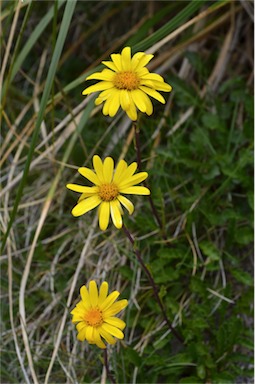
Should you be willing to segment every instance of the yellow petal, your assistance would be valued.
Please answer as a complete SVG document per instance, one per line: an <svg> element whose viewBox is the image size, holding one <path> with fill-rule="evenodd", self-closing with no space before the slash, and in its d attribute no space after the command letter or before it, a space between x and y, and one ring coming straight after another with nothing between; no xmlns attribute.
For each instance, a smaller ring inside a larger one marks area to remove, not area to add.
<svg viewBox="0 0 255 384"><path fill-rule="evenodd" d="M114 175L113 179L113 183L118 184L122 176L123 172L127 170L127 164L124 160L120 160L118 164L117 165Z"/></svg>
<svg viewBox="0 0 255 384"><path fill-rule="evenodd" d="M95 105L97 106L103 103L105 101L101 98L99 97L95 99Z"/></svg>
<svg viewBox="0 0 255 384"><path fill-rule="evenodd" d="M148 69L145 67L144 67L140 69L139 72L139 78L141 78L147 74L149 74L150 73Z"/></svg>
<svg viewBox="0 0 255 384"><path fill-rule="evenodd" d="M114 224L116 228L120 229L122 226L122 218L119 206L119 204L118 200L115 200L110 202L110 210L113 223Z"/></svg>
<svg viewBox="0 0 255 384"><path fill-rule="evenodd" d="M120 106L120 93L118 90L111 98L109 106L109 116L111 117L115 116Z"/></svg>
<svg viewBox="0 0 255 384"><path fill-rule="evenodd" d="M126 323L122 320L116 317L106 317L104 321L109 324L122 330L126 327Z"/></svg>
<svg viewBox="0 0 255 384"><path fill-rule="evenodd" d="M145 86L140 85L139 88L150 96L154 98L160 102L164 104L165 104L165 100L161 94L155 90Z"/></svg>
<svg viewBox="0 0 255 384"><path fill-rule="evenodd" d="M119 201L127 210L130 215L132 215L132 212L133 214L135 208L133 203L128 199L124 196L120 195L117 197Z"/></svg>
<svg viewBox="0 0 255 384"><path fill-rule="evenodd" d="M89 292L90 302L92 307L96 307L98 303L98 291L96 282L93 279L89 284Z"/></svg>
<svg viewBox="0 0 255 384"><path fill-rule="evenodd" d="M102 231L106 230L108 226L109 222L110 212L110 204L109 202L105 202L103 201L100 206L99 215L99 226Z"/></svg>
<svg viewBox="0 0 255 384"><path fill-rule="evenodd" d="M123 332L119 329L109 324L103 323L101 327L102 329L119 339L123 339L124 337L124 336Z"/></svg>
<svg viewBox="0 0 255 384"><path fill-rule="evenodd" d="M138 184L143 181L148 177L148 173L146 172L140 172L135 175L131 177L127 178L120 183L118 186L120 191L122 189L130 186L130 187L135 185Z"/></svg>
<svg viewBox="0 0 255 384"><path fill-rule="evenodd" d="M83 200L88 197L91 197L91 194L87 193L82 193L82 194L79 198L77 203L81 202ZM98 191L98 187L93 187L91 188L96 188L97 193Z"/></svg>
<svg viewBox="0 0 255 384"><path fill-rule="evenodd" d="M105 69L101 72L97 72L90 75L86 78L86 80L90 80L92 79L99 80L112 81L115 74L114 72L108 69Z"/></svg>
<svg viewBox="0 0 255 384"><path fill-rule="evenodd" d="M149 72L149 73L146 74L142 76L142 79L152 80L155 81L153 80L160 82L164 82L164 81L163 77L158 74Z"/></svg>
<svg viewBox="0 0 255 384"><path fill-rule="evenodd" d="M89 293L86 286L85 285L80 288L80 293L82 300L82 301L85 305L86 307L90 307L90 300Z"/></svg>
<svg viewBox="0 0 255 384"><path fill-rule="evenodd" d="M140 85L146 86L152 89L156 89L155 85L153 84L156 83L151 80L142 79L140 82Z"/></svg>
<svg viewBox="0 0 255 384"><path fill-rule="evenodd" d="M101 285L100 288L99 295L98 306L99 306L103 303L107 296L108 292L108 283L104 281Z"/></svg>
<svg viewBox="0 0 255 384"><path fill-rule="evenodd" d="M76 326L77 331L79 332L88 326L86 324L83 320L82 322L78 323Z"/></svg>
<svg viewBox="0 0 255 384"><path fill-rule="evenodd" d="M103 99L104 102L107 98L109 98L113 91L113 89L107 89L109 90L105 90L101 92L98 96L98 98Z"/></svg>
<svg viewBox="0 0 255 384"><path fill-rule="evenodd" d="M143 101L146 107L146 111L145 109L146 114L150 116L152 114L153 110L153 106L151 101L147 94L141 91L140 96L140 97Z"/></svg>
<svg viewBox="0 0 255 384"><path fill-rule="evenodd" d="M76 313L78 313L83 314L87 309L86 303L81 300L81 301L76 304L76 309L75 307ZM90 302L89 303L90 305Z"/></svg>
<svg viewBox="0 0 255 384"><path fill-rule="evenodd" d="M125 215L124 214L123 208L122 207L120 203L119 202L118 200L119 205L118 203L119 207L119 208L121 216Z"/></svg>
<svg viewBox="0 0 255 384"><path fill-rule="evenodd" d="M105 181L103 175L103 164L101 159L98 155L94 155L93 158L93 164L95 171L96 174L100 182L101 183L105 183Z"/></svg>
<svg viewBox="0 0 255 384"><path fill-rule="evenodd" d="M101 203L101 199L96 195L95 196L89 197L88 198L83 200L76 205L73 209L72 211L72 215L76 217L79 216L80 216L91 210L97 206Z"/></svg>
<svg viewBox="0 0 255 384"><path fill-rule="evenodd" d="M111 58L115 66L120 73L123 70L122 67L121 55L119 54L113 54L112 53Z"/></svg>
<svg viewBox="0 0 255 384"><path fill-rule="evenodd" d="M90 194L88 195L94 194L98 192L98 187L89 187L73 184L67 184L66 187L71 190L76 192Z"/></svg>
<svg viewBox="0 0 255 384"><path fill-rule="evenodd" d="M91 93L101 91L112 88L113 87L113 83L108 81L102 81L94 85L90 86L83 91L82 93L83 95L87 95Z"/></svg>
<svg viewBox="0 0 255 384"><path fill-rule="evenodd" d="M88 341L93 343L94 342L93 333L93 327L91 326L87 326L86 329L86 338Z"/></svg>
<svg viewBox="0 0 255 384"><path fill-rule="evenodd" d="M150 194L150 190L148 188L140 186L135 186L131 187L120 189L120 192L126 194L131 194L144 195L148 195Z"/></svg>
<svg viewBox="0 0 255 384"><path fill-rule="evenodd" d="M159 91L170 92L172 89L172 87L168 84L164 82L163 82L148 80L144 79L146 80L142 80L140 83L141 86L148 86L148 87Z"/></svg>
<svg viewBox="0 0 255 384"><path fill-rule="evenodd" d="M130 47L126 47L122 50L121 55L121 59L123 71L130 71L131 69L131 49Z"/></svg>
<svg viewBox="0 0 255 384"><path fill-rule="evenodd" d="M101 303L100 309L104 311L110 307L111 307L111 306L118 297L121 294L117 291L113 291L105 300L102 304Z"/></svg>
<svg viewBox="0 0 255 384"><path fill-rule="evenodd" d="M110 100L110 96L105 102L104 107L103 105L103 109L102 111L105 116L107 116L109 113Z"/></svg>
<svg viewBox="0 0 255 384"><path fill-rule="evenodd" d="M138 52L134 54L131 60L131 66L133 71L135 71L137 66L139 63L142 57L146 55L145 54L144 52Z"/></svg>
<svg viewBox="0 0 255 384"><path fill-rule="evenodd" d="M94 328L94 335L93 333L95 343L99 348L104 349L106 348L106 346L103 342L100 335L99 330L96 328Z"/></svg>
<svg viewBox="0 0 255 384"><path fill-rule="evenodd" d="M112 337L114 336L112 336L101 327L98 328L99 332L101 335L107 342L108 343L112 345L114 345L115 344L117 340Z"/></svg>
<svg viewBox="0 0 255 384"><path fill-rule="evenodd" d="M120 102L121 108L125 111L129 109L130 107L130 100L129 93L128 91L123 89L124 90L120 90Z"/></svg>
<svg viewBox="0 0 255 384"><path fill-rule="evenodd" d="M136 68L136 71L138 71L142 70L143 66L144 68L154 56L155 55L149 54L144 54L146 55L142 56ZM139 74L140 76L140 73Z"/></svg>
<svg viewBox="0 0 255 384"><path fill-rule="evenodd" d="M87 327L83 328L77 335L77 339L80 341L84 341L86 338Z"/></svg>
<svg viewBox="0 0 255 384"><path fill-rule="evenodd" d="M83 321L84 317L84 313L83 315L79 314L73 314L71 313L73 317L72 318L72 322L74 323Z"/></svg>
<svg viewBox="0 0 255 384"><path fill-rule="evenodd" d="M123 172L123 175L120 181L119 182L121 182L123 180L125 180L130 177L134 174L137 168L137 164L138 163L134 162L130 164L125 172Z"/></svg>
<svg viewBox="0 0 255 384"><path fill-rule="evenodd" d="M128 116L132 121L136 121L137 119L137 110L133 101L133 99L131 103L130 102L130 106L126 111L126 112Z"/></svg>
<svg viewBox="0 0 255 384"><path fill-rule="evenodd" d="M112 182L113 174L114 162L112 158L110 157L106 157L103 164L103 171L104 179L106 183L110 183Z"/></svg>
<svg viewBox="0 0 255 384"><path fill-rule="evenodd" d="M107 317L113 316L115 315L121 311L128 305L128 301L126 299L122 299L117 302L112 304L106 311L105 309L104 316Z"/></svg>
<svg viewBox="0 0 255 384"><path fill-rule="evenodd" d="M80 167L78 170L79 173L90 181L96 185L100 185L100 181L96 174L90 169L85 167Z"/></svg>
<svg viewBox="0 0 255 384"><path fill-rule="evenodd" d="M130 215L132 214L134 210L134 206L130 200L125 197L121 195L118 195L118 199L121 203L128 211Z"/></svg>
<svg viewBox="0 0 255 384"><path fill-rule="evenodd" d="M136 105L139 110L144 113L146 110L146 105L143 99L143 92L141 90L137 89L138 90L132 90L130 93L135 105Z"/></svg>
<svg viewBox="0 0 255 384"><path fill-rule="evenodd" d="M159 91L170 92L172 90L172 86L164 82L162 82L154 81L153 84L155 89L157 89Z"/></svg>
<svg viewBox="0 0 255 384"><path fill-rule="evenodd" d="M146 105L146 113L149 117L153 112L153 106L151 101L147 94L143 93L143 98Z"/></svg>
<svg viewBox="0 0 255 384"><path fill-rule="evenodd" d="M115 72L118 72L118 69L115 64L111 61L102 61L102 65L103 64L111 69Z"/></svg>

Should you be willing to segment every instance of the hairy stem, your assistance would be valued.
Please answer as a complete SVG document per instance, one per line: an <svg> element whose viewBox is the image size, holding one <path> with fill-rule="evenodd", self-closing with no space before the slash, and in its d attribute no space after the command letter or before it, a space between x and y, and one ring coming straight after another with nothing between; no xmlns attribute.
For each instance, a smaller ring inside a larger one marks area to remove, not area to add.
<svg viewBox="0 0 255 384"><path fill-rule="evenodd" d="M140 137L140 130L136 122L133 122L133 126L135 134L135 146L137 158L138 169L141 170L141 154Z"/></svg>
<svg viewBox="0 0 255 384"><path fill-rule="evenodd" d="M158 289L154 280L149 270L146 266L142 259L141 254L138 248L135 247L135 241L133 237L129 231L123 223L123 230L126 236L130 242L133 248L133 250L136 256L138 261L142 267L147 276L152 288L157 302L161 310L163 317L167 324L169 329L172 333L178 340L179 342L183 343L183 339L179 334L173 327L167 316L165 309L161 301L158 293Z"/></svg>
<svg viewBox="0 0 255 384"><path fill-rule="evenodd" d="M137 158L137 162L139 171L141 171L141 154L140 135L140 130L136 122L133 122L133 126L135 133L135 146ZM165 233L165 230L156 208L153 202L151 195L148 195L148 197L151 208L152 213L156 220L157 224L160 229L162 233L163 240L167 240L167 237ZM149 188L148 182L144 181L144 183L143 183L145 187Z"/></svg>
<svg viewBox="0 0 255 384"><path fill-rule="evenodd" d="M107 349L108 348L104 349L104 364L106 371L107 376L109 380L112 384L116 384L116 382L112 376L110 372L108 361L108 356Z"/></svg>

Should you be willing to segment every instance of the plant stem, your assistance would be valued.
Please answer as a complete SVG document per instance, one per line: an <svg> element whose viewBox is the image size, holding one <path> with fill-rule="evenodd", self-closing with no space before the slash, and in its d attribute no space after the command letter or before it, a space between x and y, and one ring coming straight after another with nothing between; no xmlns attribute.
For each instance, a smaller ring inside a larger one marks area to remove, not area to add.
<svg viewBox="0 0 255 384"><path fill-rule="evenodd" d="M112 376L110 372L110 371L108 363L108 358L107 349L108 348L104 349L104 364L106 371L107 376L109 380L112 384L116 384L116 382Z"/></svg>
<svg viewBox="0 0 255 384"><path fill-rule="evenodd" d="M141 172L141 154L140 137L140 130L136 122L133 122L133 126L135 133L135 147L137 156L137 160L138 168Z"/></svg>
<svg viewBox="0 0 255 384"><path fill-rule="evenodd" d="M133 250L136 256L138 261L142 267L147 276L152 288L157 302L161 310L163 316L170 330L173 334L178 340L179 342L183 343L183 339L179 334L173 327L167 316L165 309L161 301L158 293L158 289L154 280L149 270L146 266L142 259L141 254L138 248L135 247L135 241L133 237L129 231L123 223L123 230L128 239L133 247Z"/></svg>
<svg viewBox="0 0 255 384"><path fill-rule="evenodd" d="M140 135L140 130L136 122L133 122L133 126L135 133L135 146L137 157L137 162L139 171L141 171L141 154ZM166 237L164 226L163 228L162 222L160 218L156 208L153 202L151 195L148 195L148 197L152 212L160 229L162 233L162 236L164 240L167 240L167 235ZM145 187L149 188L149 186L147 182L145 180L144 183L143 183Z"/></svg>

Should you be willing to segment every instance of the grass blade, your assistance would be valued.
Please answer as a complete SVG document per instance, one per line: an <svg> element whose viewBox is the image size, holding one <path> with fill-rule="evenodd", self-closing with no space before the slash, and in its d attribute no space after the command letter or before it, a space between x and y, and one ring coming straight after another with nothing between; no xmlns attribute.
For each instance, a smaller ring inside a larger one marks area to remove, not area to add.
<svg viewBox="0 0 255 384"><path fill-rule="evenodd" d="M28 40L19 54L11 70L7 79L4 83L1 97L1 101L4 96L7 90L8 86L11 82L19 70L22 64L26 58L36 42L50 22L54 14L54 6L52 6L48 13L44 16L32 33ZM58 5L58 9L63 5L65 1L63 0L59 0Z"/></svg>
<svg viewBox="0 0 255 384"><path fill-rule="evenodd" d="M15 200L14 205L8 225L7 230L3 238L2 249L3 250L13 222L17 212L18 207L22 194L29 171L29 169L37 139L47 103L48 98L50 93L57 67L63 47L68 30L75 7L76 3L76 0L66 3L66 7L64 13L58 37L49 70L45 85L44 91L42 97L40 108L35 126L35 129L32 138L26 162L22 179L20 184L18 188L17 195Z"/></svg>

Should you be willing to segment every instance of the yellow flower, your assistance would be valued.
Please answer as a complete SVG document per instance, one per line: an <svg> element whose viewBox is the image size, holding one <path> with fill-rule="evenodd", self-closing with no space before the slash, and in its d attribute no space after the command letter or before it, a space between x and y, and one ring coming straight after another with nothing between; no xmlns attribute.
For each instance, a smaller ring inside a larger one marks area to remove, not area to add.
<svg viewBox="0 0 255 384"><path fill-rule="evenodd" d="M114 316L128 305L128 301L125 299L115 302L120 293L116 290L108 295L108 283L104 282L101 284L99 292L95 280L89 282L89 290L83 285L80 290L81 300L71 312L73 316L72 321L73 323L77 323L76 327L78 332L77 339L81 341L87 340L91 344L95 344L100 348L107 348L101 337L103 337L108 344L115 344L117 340L114 338L123 339L124 335L122 331L126 325L124 321Z"/></svg>
<svg viewBox="0 0 255 384"><path fill-rule="evenodd" d="M73 216L80 216L98 206L99 224L101 230L106 230L108 226L110 214L116 228L120 229L122 226L122 218L123 212L121 204L127 209L130 215L134 212L134 207L131 201L121 194L125 194L150 195L149 189L145 187L135 185L145 180L148 176L148 172L140 172L134 175L137 168L137 163L135 162L128 166L124 160L120 160L114 173L114 160L110 157L106 157L103 163L98 154L93 157L93 164L95 172L88 168L82 167L78 169L79 173L95 185L91 187L72 184L67 184L66 187L76 192L82 193L77 204L72 210Z"/></svg>
<svg viewBox="0 0 255 384"><path fill-rule="evenodd" d="M111 54L112 61L103 61L102 63L108 67L101 72L97 72L87 77L87 80L95 79L102 81L85 89L82 94L87 95L98 91L102 91L94 102L98 105L104 102L103 110L103 114L114 117L120 107L125 111L131 120L137 121L137 108L142 112L151 115L153 111L152 103L149 96L164 104L165 100L158 91L170 92L172 88L169 84L165 83L163 78L158 74L149 72L146 66L153 57L153 55L142 52L137 52L131 58L131 47L125 47L120 54Z"/></svg>

